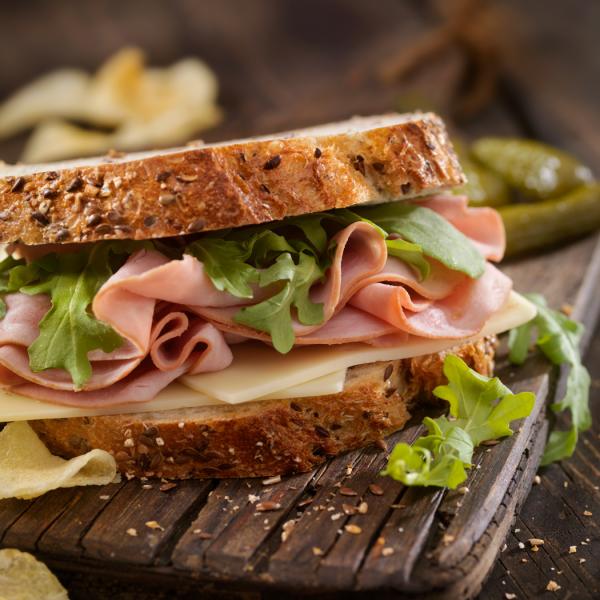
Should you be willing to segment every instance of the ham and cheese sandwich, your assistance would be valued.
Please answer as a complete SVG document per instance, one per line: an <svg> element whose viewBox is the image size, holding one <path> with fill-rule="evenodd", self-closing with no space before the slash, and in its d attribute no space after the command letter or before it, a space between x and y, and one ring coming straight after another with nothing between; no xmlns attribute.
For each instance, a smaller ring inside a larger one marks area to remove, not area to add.
<svg viewBox="0 0 600 600"><path fill-rule="evenodd" d="M378 440L407 423L411 408L443 380L441 368L445 352L455 352L481 373L492 373L495 335L532 317L530 306L512 291L512 281L493 265L502 258L506 239L500 217L492 208L470 208L466 197L451 192L465 180L440 118L432 114L391 115L365 118L275 136L156 152L6 169L0 181L0 242L7 244L8 257L1 263L0 378L0 421L28 420L52 451L68 458L98 447L110 451L126 474L163 477L264 476L307 470L331 455Z"/></svg>

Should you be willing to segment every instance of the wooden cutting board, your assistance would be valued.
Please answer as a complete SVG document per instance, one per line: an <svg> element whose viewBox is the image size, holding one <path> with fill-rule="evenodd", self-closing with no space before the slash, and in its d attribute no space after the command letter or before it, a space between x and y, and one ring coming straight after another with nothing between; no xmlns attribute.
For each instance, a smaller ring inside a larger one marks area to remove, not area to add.
<svg viewBox="0 0 600 600"><path fill-rule="evenodd" d="M500 350L497 373L514 391L533 390L538 397L533 413L521 423L515 435L495 445L478 450L468 480L460 491L409 489L390 479L378 476L388 453L375 446L341 455L316 470L269 483L254 479L187 481L163 492L159 481L132 481L100 487L58 490L33 501L11 500L0 502L0 545L32 551L56 568L107 573L120 576L167 581L193 580L199 588L218 582L220 588L302 591L395 590L405 592L435 592L440 598L473 597L488 572L531 485L543 450L548 425L544 408L555 388L555 375L542 358L529 360L523 368L508 368ZM551 305L573 304L575 313L592 331L600 308L597 286L600 276L600 238L591 237L561 249L504 267L520 290L534 289L544 294ZM416 423L387 440L388 450L398 441L412 441L421 431ZM256 509L256 497L282 505L279 510L259 513ZM344 514L361 503L367 504L366 514ZM161 529L150 529L144 523L156 520ZM132 527L139 533L135 537L125 533Z"/></svg>

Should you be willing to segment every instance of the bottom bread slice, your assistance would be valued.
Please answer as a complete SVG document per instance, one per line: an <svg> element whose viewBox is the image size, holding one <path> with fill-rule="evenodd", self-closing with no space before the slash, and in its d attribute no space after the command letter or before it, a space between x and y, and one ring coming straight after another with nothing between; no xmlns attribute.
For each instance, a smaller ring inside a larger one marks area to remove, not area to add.
<svg viewBox="0 0 600 600"><path fill-rule="evenodd" d="M496 342L493 336L457 346L445 352L407 359L358 365L347 370L344 390L337 394L314 397L250 402L239 405L224 405L157 412L31 421L30 424L53 453L68 458L82 454L93 448L101 448L115 456L119 470L128 476L176 478L235 477L262 477L307 471L328 458L343 452L370 444L403 427L410 417L410 409L418 402L431 400L434 387L445 382L442 369L446 353L457 354L472 368L485 375L492 374Z"/></svg>

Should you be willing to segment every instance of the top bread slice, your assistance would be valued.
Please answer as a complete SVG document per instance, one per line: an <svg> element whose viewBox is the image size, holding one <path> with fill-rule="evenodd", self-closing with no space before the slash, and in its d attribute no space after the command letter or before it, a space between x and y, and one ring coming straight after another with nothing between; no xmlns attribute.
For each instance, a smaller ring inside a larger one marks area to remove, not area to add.
<svg viewBox="0 0 600 600"><path fill-rule="evenodd" d="M47 164L6 167L0 173L0 243L21 241L26 244L89 242L107 239L151 239L267 222L290 216L367 203L385 202L432 193L462 184L465 179L441 118L431 113L362 117L310 129L245 140L126 155L113 154L99 158Z"/></svg>

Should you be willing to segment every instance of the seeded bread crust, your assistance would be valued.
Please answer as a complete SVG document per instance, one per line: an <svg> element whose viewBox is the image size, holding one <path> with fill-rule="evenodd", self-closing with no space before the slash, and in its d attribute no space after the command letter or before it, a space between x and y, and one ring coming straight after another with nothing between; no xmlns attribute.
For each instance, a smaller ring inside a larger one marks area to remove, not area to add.
<svg viewBox="0 0 600 600"><path fill-rule="evenodd" d="M416 403L430 401L432 388L444 382L442 367L446 352L416 358L359 365L348 370L344 391L338 394L317 397L253 402L235 406L221 406L148 413L33 421L29 423L53 453L68 458L82 454L93 448L102 448L115 456L119 471L130 477L160 477L180 479L214 477L262 477L308 471L328 458L349 450L370 444L403 427L410 417L410 410ZM481 374L490 375L493 371L495 337L488 337L447 351L458 355Z"/></svg>
<svg viewBox="0 0 600 600"><path fill-rule="evenodd" d="M464 183L465 179L441 119L432 113L359 118L307 130L222 144L183 148L166 151L39 165L6 168L0 176L0 243L20 241L32 245L47 243L89 242L107 239L150 239L266 222L289 216L372 202L382 202L434 192Z"/></svg>

